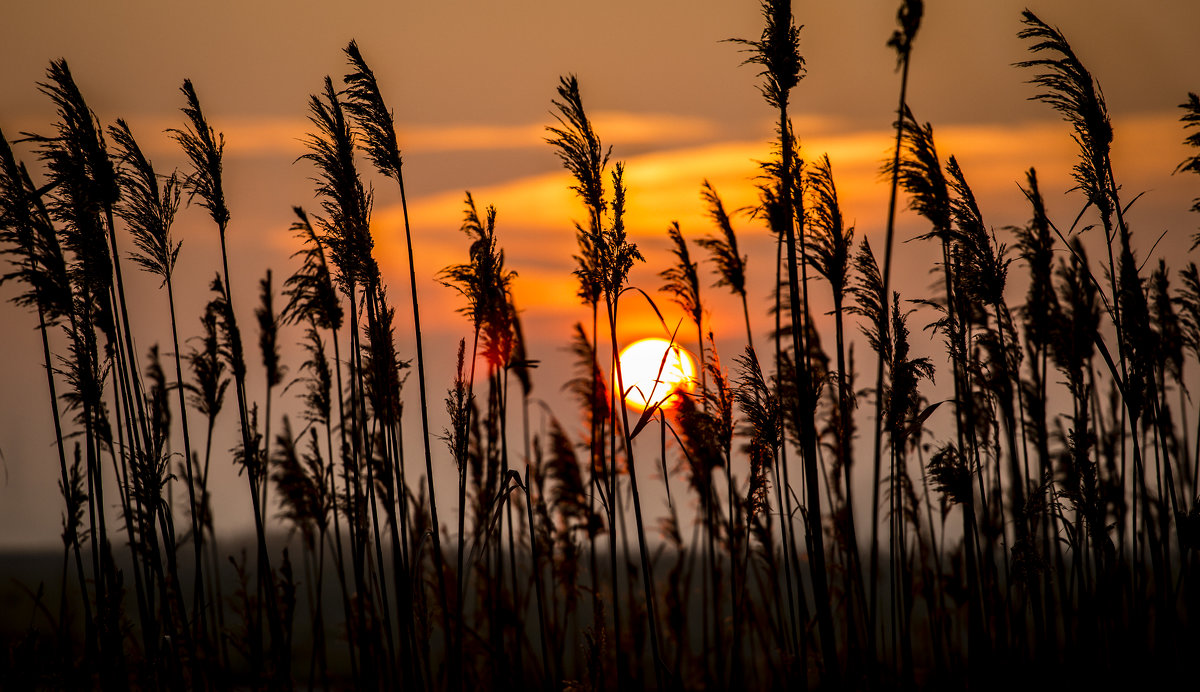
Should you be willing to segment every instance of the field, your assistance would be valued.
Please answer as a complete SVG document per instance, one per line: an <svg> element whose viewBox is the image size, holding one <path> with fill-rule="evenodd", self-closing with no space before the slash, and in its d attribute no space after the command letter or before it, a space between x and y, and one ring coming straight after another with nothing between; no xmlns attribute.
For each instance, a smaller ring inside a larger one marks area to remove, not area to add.
<svg viewBox="0 0 1200 692"><path fill-rule="evenodd" d="M1031 98L1057 114L1078 155L1071 170L1013 171L1026 204L1015 227L986 220L965 171L908 104L909 59L920 38L923 2L903 0L889 44L897 64L893 141L876 184L888 190L887 225L865 232L842 205L832 158L805 149L793 122L807 69L790 3L763 0L760 36L730 39L729 56L758 87L774 133L754 179L754 208L732 208L706 179L699 190L710 229L702 236L665 223L668 253L650 286L631 281L647 260L627 227L629 177L588 108L586 80L560 77L542 136L570 176L577 215L560 220L574 245L572 287L579 314L568 345L526 331L497 209L464 194L461 229L466 254L437 273L456 294L463 338L447 343L423 333L422 246L413 240L401 131L365 46L346 44L344 70L309 98L302 166L319 203L292 211L289 272L265 271L254 295L235 292L239 273L264 271L225 246L239 210L229 202L221 123L208 119L201 87L183 79L177 122L162 134L188 163L178 171L157 170L127 121L101 122L64 60L52 60L39 87L57 114L36 133L0 131L0 284L36 327L41 349L4 355L41 372L56 442L37 463L57 468L63 522L60 548L5 554L0 589L0 685L6 688L339 689L947 689L1164 683L1189 673L1200 603L1200 410L1186 389L1200 361L1200 271L1188 252L1154 253L1163 236L1138 224L1138 199L1113 163L1115 129L1099 83L1059 29L1026 10L1020 24ZM616 365L634 314L695 351L699 371L672 399L642 407ZM220 246L200 315L178 313L176 214L201 215ZM383 274L371 213L382 198L399 205L400 279ZM1180 93L1178 136L1194 155L1177 163L1180 176L1200 175L1200 96ZM163 293L162 311L151 316L131 307L141 272ZM1069 188L1077 216L1054 218L1041 190ZM170 342L139 348L134 324L170 324ZM247 516L244 539L215 530L216 514L241 511ZM926 295L900 295L898 273L930 272ZM427 362L456 352L453 380L427 378ZM241 487L232 495L209 483L219 469L236 469ZM914 239L896 232L898 214L916 213L925 229ZM564 389L569 406L549 406L532 394L534 386ZM926 265L898 266L897 246L920 246ZM773 292L765 313L751 288L766 270ZM769 232L770 246L745 239L743 228ZM221 431L237 429L233 449L223 449Z"/></svg>

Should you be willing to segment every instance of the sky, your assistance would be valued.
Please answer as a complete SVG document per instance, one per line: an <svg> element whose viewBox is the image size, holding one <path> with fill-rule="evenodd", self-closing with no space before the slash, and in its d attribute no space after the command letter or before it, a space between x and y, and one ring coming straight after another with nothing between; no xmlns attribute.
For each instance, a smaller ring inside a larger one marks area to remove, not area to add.
<svg viewBox="0 0 1200 692"><path fill-rule="evenodd" d="M192 78L210 123L224 133L232 284L243 330L251 330L258 281L269 267L279 284L293 269L292 206L315 208L311 166L303 160L308 97L347 71L342 48L356 38L393 110L404 155L432 402L440 402L452 377L455 345L470 333L456 294L436 280L439 269L466 259L467 241L459 231L465 190L498 210L497 233L516 278L514 294L538 369L534 392L575 431L581 423L559 389L570 374L565 351L572 324L589 316L575 298L573 221L585 218L545 137L559 76L575 73L597 132L627 169L630 232L648 260L632 272L631 282L654 295L670 323L683 317L658 290L667 257L667 226L677 220L689 241L714 231L698 196L702 180L709 179L731 210L755 205L756 162L768 156L773 114L760 97L755 72L728 37L757 38L762 25L757 3L710 0L347 2L78 3L9 3L0 27L0 127L11 140L21 131L48 133L55 113L37 87L51 59L66 58L87 101L105 125L124 117L161 173L186 163L163 129L181 125L181 81ZM1016 35L1024 3L1005 0L928 0L913 54L908 101L918 120L932 122L940 153L957 157L997 235L1029 218L1018 184L1035 165L1053 218L1068 227L1083 205L1068 176L1075 152L1068 125L1031 97L1030 73L1012 66L1029 55ZM1114 166L1125 200L1144 192L1130 213L1140 257L1181 266L1200 219L1187 211L1200 189L1196 177L1170 174L1187 155L1177 106L1200 87L1199 3L1188 1L1055 0L1030 5L1043 20L1060 28L1102 87L1115 128ZM862 236L881 243L889 191L878 170L889 155L899 80L894 52L887 47L898 1L848 0L835 3L794 3L807 74L792 94L792 119L808 159L829 153L846 215ZM17 289L3 285L0 301L0 550L56 544L61 517L49 406L35 317L7 302ZM193 335L220 256L215 230L201 207L182 208L173 233L184 242L176 278L183 335ZM372 174L363 160L362 171L375 190L373 225L378 259L397 311L399 353L413 355L402 221L394 185ZM740 214L734 224L750 263L756 339L765 339L774 245L762 223ZM139 352L170 341L165 294L149 276L130 277L133 323ZM244 483L230 467L214 469L218 532L240 533L251 527ZM932 261L926 247L904 241L896 246L897 289L910 298L930 295ZM711 325L727 364L742 347L741 309L721 290L707 291ZM621 341L658 334L655 318L635 300L622 310ZM927 229L907 211L898 218L897 240L906 241ZM237 433L231 423L218 428L216 450L232 447ZM824 285L813 283L814 312L830 308ZM251 363L251 397L262 400L261 368ZM411 445L420 433L410 407L405 437ZM453 467L444 456L438 471L452 487ZM292 346L284 353L294 375L301 353ZM404 398L415 408L415 377ZM433 416L433 433L440 432L445 416Z"/></svg>

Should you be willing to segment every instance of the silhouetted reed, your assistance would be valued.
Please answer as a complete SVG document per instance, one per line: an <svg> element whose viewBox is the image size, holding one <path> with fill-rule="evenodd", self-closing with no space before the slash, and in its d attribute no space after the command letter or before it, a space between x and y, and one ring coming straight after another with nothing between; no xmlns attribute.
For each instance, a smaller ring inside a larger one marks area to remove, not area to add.
<svg viewBox="0 0 1200 692"><path fill-rule="evenodd" d="M749 305L753 286L729 209L706 180L699 199L714 228L692 248L678 223L669 224L661 291L683 315L674 328L632 270L645 259L626 223L626 172L594 130L575 76L559 79L545 139L566 170L584 217L574 224L576 296L590 314L564 335L572 372L563 389L579 418L533 397L545 334L527 339L512 295L519 279L500 246L494 208L464 197L465 258L436 277L460 294L470 337L458 341L456 370L446 392L445 450L431 451L418 287L396 123L357 44L349 43L343 92L327 77L310 102L306 149L319 210L292 209L296 250L286 281L265 270L254 310L258 357L246 357L225 241L231 217L223 186L223 137L208 123L191 81L183 81L184 126L167 131L187 156L188 172L160 175L123 119L106 128L85 102L64 60L52 61L41 89L57 109L50 135L23 135L39 165L30 172L0 132L0 246L14 302L37 313L64 507L57 613L31 588L34 609L53 626L53 652L24 657L35 630L0 665L0 676L31 686L217 688L349 687L643 689L1041 686L1137 674L1165 678L1183 671L1199 600L1193 583L1200 565L1200 416L1185 387L1200 356L1200 271L1193 261L1175 269L1136 243L1110 159L1114 130L1099 86L1061 32L1026 11L1020 37L1030 42L1033 95L1065 117L1080 154L1070 174L1083 211L1065 231L1046 208L1042 172L1023 172L1024 218L1015 226L991 226L995 214L906 103L908 68L924 5L903 1L892 40L901 73L886 228L854 229L827 156L805 162L791 120L793 94L806 70L789 2L767 0L759 39L738 41L761 72L760 90L776 121L750 221L776 240L773 349L757 350ZM618 357L627 334L622 298L643 296L670 338L695 334L700 387L633 414ZM175 313L180 242L171 231L185 191L217 226L222 255L198 323L181 329ZM410 328L391 304L372 235L373 189L356 156L399 185L412 301L413 363L396 335ZM158 345L136 353L120 267L129 260L167 286L175 376ZM924 225L913 239L931 256L932 296L906 302L890 284L899 194ZM245 474L255 528L253 561L218 534L215 515L232 501L216 491L213 462ZM733 334L716 334L699 278L707 269L741 304L746 339L727 373L717 352ZM410 486L404 443L407 378L416 365L425 478ZM443 525L436 509L438 467L455 464L458 515ZM1190 93L1181 120L1187 144L1199 148L1200 101ZM855 347L876 357L876 383L856 391ZM638 484L660 468L667 502L650 508ZM658 465L640 436L658 419ZM912 334L920 323L932 336L926 348ZM833 307L826 322L809 302ZM190 425L205 425L203 451ZM1176 170L1200 172L1194 156ZM236 423L236 443L218 434Z"/></svg>
<svg viewBox="0 0 1200 692"><path fill-rule="evenodd" d="M804 61L799 52L799 29L794 25L790 4L779 0L765 0L762 11L766 23L759 41L739 40L750 54L747 63L762 65L764 81L760 88L766 102L778 112L778 159L767 166L767 174L774 176L775 210L767 214L772 229L783 242L788 285L787 302L791 315L791 352L796 360L794 387L798 400L799 444L806 490L806 542L810 543L811 575L825 680L836 687L841 674L830 603L823 533L819 525L821 506L815 430L816 395L808 363L809 348L802 323L807 313L807 294L801 300L801 290L807 291L807 284L801 280L802 267L797 253L803 254L804 224L800 196L794 187L800 182L800 168L793 156L794 146L788 107L791 91L804 75ZM785 476L784 486L790 486Z"/></svg>

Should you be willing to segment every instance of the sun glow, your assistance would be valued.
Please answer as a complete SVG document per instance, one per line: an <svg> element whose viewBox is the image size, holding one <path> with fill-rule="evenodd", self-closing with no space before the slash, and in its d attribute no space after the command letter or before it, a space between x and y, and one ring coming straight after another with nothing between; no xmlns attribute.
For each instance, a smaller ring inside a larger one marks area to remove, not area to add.
<svg viewBox="0 0 1200 692"><path fill-rule="evenodd" d="M626 391L626 403L638 409L645 409L657 405L668 408L675 406L679 400L678 391L689 392L694 390L696 385L696 367L692 355L677 345L660 338L648 338L634 342L623 349L619 356L622 382Z"/></svg>

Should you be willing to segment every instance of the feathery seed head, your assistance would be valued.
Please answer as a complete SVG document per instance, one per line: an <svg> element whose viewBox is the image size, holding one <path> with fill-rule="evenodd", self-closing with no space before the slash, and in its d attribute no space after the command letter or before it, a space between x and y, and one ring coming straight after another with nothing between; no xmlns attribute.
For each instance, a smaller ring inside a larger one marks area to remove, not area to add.
<svg viewBox="0 0 1200 692"><path fill-rule="evenodd" d="M26 139L39 145L39 155L48 163L52 183L59 182L82 187L75 194L79 197L76 201L91 209L94 214L102 209L110 209L119 201L120 193L115 170L108 155L102 129L94 113L86 103L64 59L52 60L47 72L49 82L38 82L39 89L55 103L58 112L57 135L51 138L25 133Z"/></svg>
<svg viewBox="0 0 1200 692"><path fill-rule="evenodd" d="M102 217L106 211L111 211L121 196L115 172L108 155L102 131L94 114L84 101L64 60L52 61L47 72L50 81L38 86L57 105L59 121L55 124L57 135L48 137L25 133L25 141L36 143L38 156L46 165L48 181L46 189L52 190L47 209L53 219L61 224L61 244L75 259L66 269L72 286L96 311L97 326L111 336L113 310L108 297L108 290L113 280L113 269L109 246L109 229Z"/></svg>
<svg viewBox="0 0 1200 692"><path fill-rule="evenodd" d="M159 176L136 142L128 125L124 120L118 118L116 126L109 129L119 152L120 165L118 176L125 193L116 211L126 223L140 252L132 254L132 259L145 270L161 277L164 284L173 271L182 242L173 241L170 231L180 201L181 189L179 178L175 172L164 179L161 185Z"/></svg>
<svg viewBox="0 0 1200 692"><path fill-rule="evenodd" d="M912 45L919 28L923 13L923 0L903 0L897 14L897 20L900 26L893 33L888 41L887 45L897 51L898 64L903 63L911 55Z"/></svg>
<svg viewBox="0 0 1200 692"><path fill-rule="evenodd" d="M467 305L459 311L469 316L474 327L483 338L484 355L493 367L501 367L507 363L512 351L514 337L511 301L511 283L517 273L504 268L504 253L498 246L495 234L496 209L489 205L482 220L479 215L472 196L467 191L462 229L472 241L469 250L470 261L464 264L452 265L439 272L444 284L458 291L467 299Z"/></svg>
<svg viewBox="0 0 1200 692"><path fill-rule="evenodd" d="M39 192L33 184L24 165L17 161L4 133L0 129L0 254L9 254L11 270L0 276L0 285L15 278L30 288L12 297L14 303L24 306L37 306L52 325L70 314L72 298L66 262L51 217Z"/></svg>
<svg viewBox="0 0 1200 692"><path fill-rule="evenodd" d="M346 101L344 105L359 129L367 155L383 175L401 181L402 158L396 135L393 113L387 108L375 76L362 56L356 42L352 40L344 51L354 71L344 77Z"/></svg>
<svg viewBox="0 0 1200 692"><path fill-rule="evenodd" d="M1031 82L1042 90L1030 99L1045 102L1060 113L1074 128L1076 141L1080 148L1080 160L1074 168L1074 176L1080 188L1105 219L1113 212L1113 203L1109 190L1108 162L1113 134L1102 93L1097 83L1078 58L1062 33L1044 22L1028 10L1024 10L1022 22L1027 26L1018 33L1019 38L1032 41L1029 49L1032 54L1048 53L1051 57L1020 62L1016 66L1039 70Z"/></svg>
<svg viewBox="0 0 1200 692"><path fill-rule="evenodd" d="M715 286L728 286L735 295L745 296L746 290L745 285L746 279L745 270L747 258L739 253L736 236L729 217L719 196L707 179L702 184L701 196L707 207L708 214L721 231L721 236L707 236L696 241L699 246L709 251L716 266L715 272L719 278Z"/></svg>
<svg viewBox="0 0 1200 692"><path fill-rule="evenodd" d="M941 238L950 232L952 216L949 188L934 141L932 125L928 124L921 126L906 105L901 124L903 150L899 165L898 182L910 196L908 207L927 219L933 226L928 236ZM890 174L890 161L884 171Z"/></svg>
<svg viewBox="0 0 1200 692"><path fill-rule="evenodd" d="M1028 339L1039 348L1046 348L1050 342L1053 326L1058 320L1059 306L1052 282L1054 237L1038 184L1036 172L1032 167L1027 173L1027 188L1021 188L1032 207L1033 216L1028 225L1016 228L1017 241L1016 250L1029 267L1030 283L1024 308L1025 330Z"/></svg>
<svg viewBox="0 0 1200 692"><path fill-rule="evenodd" d="M672 252L676 258L677 263L660 272L659 276L666 282L660 290L669 293L672 298L697 326L701 325L702 309L697 263L691 261L686 242L682 235L678 222L672 222L668 229L668 235L672 243Z"/></svg>
<svg viewBox="0 0 1200 692"><path fill-rule="evenodd" d="M1178 106L1185 111L1180 119L1184 126L1185 130L1194 130L1185 139L1186 144L1194 148L1200 149L1200 96L1193 92L1189 92L1188 100ZM1200 174L1200 153L1187 158L1178 165L1174 172L1185 171ZM1193 200L1191 211L1200 213L1200 196ZM1200 232L1193 236L1192 251L1200 244Z"/></svg>
<svg viewBox="0 0 1200 692"><path fill-rule="evenodd" d="M267 376L267 387L274 387L282 382L285 370L281 363L278 341L278 331L280 319L275 310L272 280L272 271L268 269L265 276L260 282L260 305L254 309L259 328L259 345L263 363Z"/></svg>
<svg viewBox="0 0 1200 692"><path fill-rule="evenodd" d="M310 96L310 119L317 131L309 134L306 142L310 151L301 158L312 162L318 169L316 193L322 198L321 205L326 217L317 221L325 232L325 243L338 270L337 278L342 290L349 296L356 285L372 288L378 285L378 268L372 255L373 243L369 225L372 199L362 184L354 159L355 142L349 121L345 118L345 105L334 91L331 78L326 76L323 94Z"/></svg>
<svg viewBox="0 0 1200 692"><path fill-rule="evenodd" d="M193 377L193 384L188 386L191 394L190 400L193 406L211 421L215 419L222 407L226 390L231 380L225 373L225 364L221 358L220 339L218 324L220 317L217 305L210 301L201 318L203 333L198 337L202 344L201 348L191 350L187 356Z"/></svg>
<svg viewBox="0 0 1200 692"><path fill-rule="evenodd" d="M558 112L554 115L560 127L547 126L546 130L552 135L544 140L556 148L557 155L576 181L572 188L580 197L588 210L590 221L589 231L594 235L600 234L601 219L607 207L604 195L603 174L611 152L611 147L605 150L584 109L576 75L561 77L557 92L560 100L551 100Z"/></svg>
<svg viewBox="0 0 1200 692"><path fill-rule="evenodd" d="M769 106L777 109L786 107L790 92L804 75L805 67L804 60L799 51L799 28L793 22L790 0L763 0L761 10L765 23L760 39L756 41L745 39L727 39L732 42L746 46L744 50L751 54L742 64L755 64L763 67L759 75L764 78L760 90Z"/></svg>
<svg viewBox="0 0 1200 692"><path fill-rule="evenodd" d="M858 278L849 291L855 297L855 304L847 308L850 312L866 319L866 325L860 325L860 329L867 338L870 345L886 362L890 362L892 342L889 333L888 307L881 274L867 238L864 237L854 258L853 262Z"/></svg>
<svg viewBox="0 0 1200 692"><path fill-rule="evenodd" d="M946 444L931 456L927 466L927 473L935 490L943 494L950 504L966 504L972 502L972 472L967 459L951 444Z"/></svg>
<svg viewBox="0 0 1200 692"><path fill-rule="evenodd" d="M807 245L807 257L817 271L832 285L835 303L840 305L847 287L850 264L850 254L853 243L854 227L847 228L842 215L828 155L824 155L808 175L808 187L813 201L806 207L810 210L808 221L811 233Z"/></svg>
<svg viewBox="0 0 1200 692"><path fill-rule="evenodd" d="M223 191L222 176L223 134L217 132L207 123L191 79L185 79L181 88L187 103L181 110L188 120L183 129L172 128L167 130L180 145L192 164L193 170L184 177L183 185L189 192L189 201L198 196L213 220L223 232L230 219Z"/></svg>
<svg viewBox="0 0 1200 692"><path fill-rule="evenodd" d="M318 327L335 331L341 328L343 317L343 309L334 286L326 260L324 240L313 228L304 210L300 207L293 207L298 219L290 228L303 243L303 248L292 255L302 257L302 263L295 273L284 282L284 293L289 297L280 317L281 321L291 324L301 321L309 321Z"/></svg>

